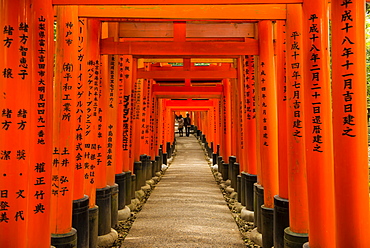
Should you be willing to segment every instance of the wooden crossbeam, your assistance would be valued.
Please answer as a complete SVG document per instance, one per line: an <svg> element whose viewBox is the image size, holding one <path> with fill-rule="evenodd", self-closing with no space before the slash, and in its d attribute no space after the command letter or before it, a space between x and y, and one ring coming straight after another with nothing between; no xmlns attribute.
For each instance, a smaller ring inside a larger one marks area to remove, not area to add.
<svg viewBox="0 0 370 248"><path fill-rule="evenodd" d="M213 107L214 105L213 101L209 100L198 100L188 99L186 100L172 100L166 101L166 106L169 107L204 107L202 108L209 107Z"/></svg>
<svg viewBox="0 0 370 248"><path fill-rule="evenodd" d="M94 6L79 5L79 16L82 17L109 18L147 18L170 19L199 20L210 19L221 20L238 19L242 20L247 19L252 19L256 20L269 19L275 20L280 19L286 19L286 4L251 4L249 5L155 5L124 5L116 6L112 5Z"/></svg>
<svg viewBox="0 0 370 248"><path fill-rule="evenodd" d="M284 4L299 3L303 3L303 0L104 0L106 1L98 0L53 0L53 5L141 5L139 4L148 5L172 5L176 4L187 5L193 5L197 4L201 5L208 4L229 4L227 5L236 4Z"/></svg>
<svg viewBox="0 0 370 248"><path fill-rule="evenodd" d="M155 96L159 98L220 98L223 91L223 86L219 85L219 86L210 87L192 86L161 86L157 84L153 84L152 91Z"/></svg>
<svg viewBox="0 0 370 248"><path fill-rule="evenodd" d="M201 71L189 71L183 70L179 71L175 70L155 71L145 71L141 70L137 72L137 78L158 79L218 79L233 78L237 78L237 73L236 69L231 68L230 70L226 70L222 71L223 70Z"/></svg>
<svg viewBox="0 0 370 248"><path fill-rule="evenodd" d="M258 48L258 42L253 39L247 39L246 42L115 42L111 39L103 39L101 42L101 54L122 54L143 55L169 55L178 56L217 55L221 56L224 55L228 56L233 55L257 55L259 51Z"/></svg>

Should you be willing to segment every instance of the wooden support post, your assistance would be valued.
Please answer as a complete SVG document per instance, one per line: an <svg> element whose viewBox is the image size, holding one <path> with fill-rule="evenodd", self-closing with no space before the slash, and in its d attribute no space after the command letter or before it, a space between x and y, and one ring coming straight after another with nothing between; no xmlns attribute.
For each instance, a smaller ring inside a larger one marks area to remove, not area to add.
<svg viewBox="0 0 370 248"><path fill-rule="evenodd" d="M335 0L331 2L332 12L332 28L333 66L332 70L333 80L332 88L333 92L333 128L334 160L335 204L336 224L336 247L370 247L370 223L368 173L367 124L366 78L365 37L365 8L364 1L341 1Z"/></svg>
<svg viewBox="0 0 370 248"><path fill-rule="evenodd" d="M247 160L246 161L246 172L252 175L257 175L257 166L256 135L256 105L255 90L254 67L254 56L249 55L245 57L243 61L244 67L244 84L245 100L244 100L246 104L245 108L246 114L245 128L246 132L244 133L245 137L246 153Z"/></svg>
<svg viewBox="0 0 370 248"><path fill-rule="evenodd" d="M275 72L274 53L272 39L272 23L268 20L259 22L260 45L261 49L260 53L259 70L260 90L261 112L261 122L262 120L260 137L261 141L261 152L262 174L264 190L264 203L266 207L271 208L273 207L273 198L277 193L278 188L277 187L278 182L277 177L278 173L277 168L278 154L277 133L277 112L276 79Z"/></svg>
<svg viewBox="0 0 370 248"><path fill-rule="evenodd" d="M306 169L305 142L304 96L303 83L303 70L304 66L302 50L303 49L302 24L302 6L297 4L288 6L287 15L286 33L287 43L287 105L287 131L288 155L287 160L288 166L289 208L290 223L289 228L286 232L296 236L301 237L301 244L307 240L308 226L308 211L307 192Z"/></svg>
<svg viewBox="0 0 370 248"><path fill-rule="evenodd" d="M288 151L288 147L287 136L287 130L290 126L287 122L287 106L286 63L286 52L285 21L278 20L275 25L276 48L277 78L277 95L278 117L278 167L279 175L278 179L279 185L279 195L274 195L274 247L279 248L283 248L284 244L284 229L289 226L289 212L288 189L288 163L287 159Z"/></svg>
<svg viewBox="0 0 370 248"><path fill-rule="evenodd" d="M124 55L122 57L124 81L123 91L124 89L123 101L122 120L123 130L122 128L123 136L122 142L123 154L123 171L127 172L131 170L130 161L131 139L130 139L132 127L131 122L131 116L132 108L131 110L132 104L131 105L132 97L132 81L133 59L131 55Z"/></svg>
<svg viewBox="0 0 370 248"><path fill-rule="evenodd" d="M224 160L227 161L230 155L231 156L232 155L231 146L231 113L232 115L231 108L231 84L229 80L224 78L223 83L224 87L223 102L224 114L223 112L224 117L223 121L224 121L223 125L224 133L223 131L224 137L224 145L225 149L224 156ZM229 177L230 179L230 174Z"/></svg>
<svg viewBox="0 0 370 248"><path fill-rule="evenodd" d="M240 151L239 155L240 171L242 172L246 172L247 170L246 154L245 143L245 137L246 128L245 130L246 112L245 90L244 63L244 59L243 57L239 57L237 61L238 77L238 90L237 88L238 96L238 105L239 105L237 117L239 118L239 136L238 134L239 139L238 144L240 144Z"/></svg>
<svg viewBox="0 0 370 248"><path fill-rule="evenodd" d="M57 23L56 64L54 100L55 102L53 120L54 125L53 142L53 160L52 183L52 195L51 204L52 218L51 222L52 244L57 243L66 238L71 239L70 243L72 247L76 246L76 239L70 238L76 235L76 231L71 227L72 221L72 205L73 193L74 171L75 138L74 133L76 126L76 113L78 74L78 9L74 6L56 7Z"/></svg>
<svg viewBox="0 0 370 248"><path fill-rule="evenodd" d="M332 129L332 115L329 72L328 35L328 6L327 1L321 0L313 0L305 2L303 6L303 39L304 47L302 51L305 67L304 75L305 113L306 141L307 181L308 188L309 234L309 239L310 247L336 247L335 236L335 222L334 203L334 195Z"/></svg>
<svg viewBox="0 0 370 248"><path fill-rule="evenodd" d="M262 212L261 218L262 222L263 247L269 247L273 246L273 218L274 197L278 192L278 136L277 113L276 70L274 60L273 37L272 21L261 21L258 23L259 31L260 52L259 71L260 91L261 117L260 135L261 161L261 169L263 181L264 195L264 204L261 208Z"/></svg>
<svg viewBox="0 0 370 248"><path fill-rule="evenodd" d="M32 116L30 122L31 128L30 133L30 170L28 188L29 186L28 205L29 216L27 230L27 243L29 247L50 247L50 212L52 156L52 135L53 87L52 74L53 68L50 66L53 62L53 13L51 1L37 1L32 1L31 16L31 25L38 28L33 29L32 44L29 49L32 55L31 67L33 71L42 73L32 73L31 91L30 95L31 99L31 106L30 113ZM38 177L44 177L45 184L36 184ZM26 238L24 232L22 238ZM1 240L0 243L6 245ZM0 24L1 27L6 26ZM3 13L0 9L0 13Z"/></svg>
<svg viewBox="0 0 370 248"><path fill-rule="evenodd" d="M35 164L35 157L31 155L30 138L32 137L31 147L36 146L35 134L35 127L30 126L36 122L32 117L35 113L35 105L31 103L31 93L33 101L37 92L35 87L31 87L32 64L31 50L33 49L32 38L37 34L33 31L30 19L30 13L24 0L1 2L1 17L2 30L1 37L3 41L0 60L3 67L0 68L2 72L1 79L1 99L0 103L1 113L0 146L0 159L1 163L0 172L0 244L5 247L27 247L27 223L30 219L30 215L38 213L37 217L49 214L49 209L43 215L45 208L41 205L37 206L38 200L32 195L28 186L29 177L35 180L33 170L35 166L29 167L31 161ZM50 187L50 177L43 173L37 176L42 179L41 183L33 180L32 194L36 185L43 189L43 183ZM40 162L46 162L44 157L40 157ZM32 210L28 210L28 203ZM48 191L47 199L50 196ZM46 173L50 173L50 168Z"/></svg>
<svg viewBox="0 0 370 248"><path fill-rule="evenodd" d="M278 180L279 186L279 197L286 199L288 199L288 177L287 154L287 120L286 87L286 72L285 64L286 66L285 54L286 50L285 45L285 21L278 20L275 25L276 37L276 64L277 86L277 96L278 118L278 166L279 176Z"/></svg>
<svg viewBox="0 0 370 248"><path fill-rule="evenodd" d="M86 74L84 82L84 90L85 100L83 110L84 108L85 121L83 129L84 144L82 165L84 172L84 193L89 196L89 245L93 246L97 244L98 232L98 208L96 204L96 189L99 182L104 181L100 178L105 178L105 172L102 159L103 157L103 147L100 142L102 137L99 133L102 126L102 113L99 104L100 79L101 71L100 63L99 44L101 32L101 24L99 20L93 19L87 19L85 24L87 29L86 36L86 43L85 50L86 57L84 61L83 69Z"/></svg>

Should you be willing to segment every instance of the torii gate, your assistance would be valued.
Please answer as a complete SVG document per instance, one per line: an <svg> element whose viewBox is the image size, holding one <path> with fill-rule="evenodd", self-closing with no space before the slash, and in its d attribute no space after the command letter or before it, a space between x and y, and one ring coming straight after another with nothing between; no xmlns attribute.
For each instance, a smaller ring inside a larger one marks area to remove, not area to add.
<svg viewBox="0 0 370 248"><path fill-rule="evenodd" d="M369 247L369 206L364 35L364 0L331 0L332 35L332 86L329 79L328 28L328 3L322 0L200 0L196 1L180 0L108 0L103 2L95 0L16 0L12 1L0 0L0 22L3 44L0 48L1 90L0 190L0 243L8 247L50 247L50 229L56 248L66 244L76 247L76 232L72 227L72 211L83 210L83 215L77 214L79 245L83 247L96 241L96 237L110 232L117 213L113 207L112 218L97 218L95 204L107 211L112 208L111 195L118 194L115 179L124 177L130 182L134 164L142 152L154 155L158 154L160 137L156 136L152 143L148 141L149 134L162 127L155 120L143 118L149 115L164 117L165 97L210 98L221 95L217 109L220 122L220 142L226 158L236 154L245 172L257 175L258 183L264 190L264 205L261 214L267 224L262 230L264 246L272 246L272 225L277 222L269 221L275 206L289 201L289 228L284 231L289 247L294 247L290 242L297 239L303 243L309 238L309 247ZM159 38L152 35L157 31L147 31L147 37L123 37L117 23L121 21L127 30L139 32L129 27L131 23L141 24L144 30L147 23L168 22L172 30ZM193 58L222 59L234 59L235 69L209 71L191 70ZM140 59L165 59L182 58L184 65L183 70L140 70ZM179 88L155 84L150 79L155 78L182 78L186 82ZM55 84L53 78L53 4L57 20ZM222 86L193 86L194 79L222 79ZM207 31L214 30L225 35L220 37L202 37L199 23L210 26ZM104 227L88 234L88 213ZM284 131L287 135L286 162L282 161L280 148ZM244 36L237 36L231 24L244 29ZM233 147L240 135L247 148ZM282 84L284 64L286 64L286 93ZM246 133L252 125L256 125L256 133ZM132 196L126 192L123 208ZM255 117L249 111L252 105L256 105ZM255 86L255 98L250 96L251 86ZM285 63L282 42L286 39ZM286 117L277 120L286 107ZM256 159L248 150L255 147ZM102 21L117 22L108 24L100 25ZM173 122L171 118L167 118L166 126ZM275 248L281 247L281 243L274 243ZM241 130L232 124L242 125ZM285 36L282 25L285 21Z"/></svg>

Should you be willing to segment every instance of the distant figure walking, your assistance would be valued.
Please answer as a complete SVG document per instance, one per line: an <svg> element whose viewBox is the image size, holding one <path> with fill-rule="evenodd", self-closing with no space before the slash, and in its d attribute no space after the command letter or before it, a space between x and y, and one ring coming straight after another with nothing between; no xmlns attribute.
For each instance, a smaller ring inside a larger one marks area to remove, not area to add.
<svg viewBox="0 0 370 248"><path fill-rule="evenodd" d="M183 130L184 124L184 120L182 116L183 115L179 115L178 120L178 126L179 136L182 137L183 137Z"/></svg>
<svg viewBox="0 0 370 248"><path fill-rule="evenodd" d="M184 124L186 133L186 136L189 137L191 124L191 118L189 116L190 116L189 113L185 115L187 115L187 116L184 120Z"/></svg>

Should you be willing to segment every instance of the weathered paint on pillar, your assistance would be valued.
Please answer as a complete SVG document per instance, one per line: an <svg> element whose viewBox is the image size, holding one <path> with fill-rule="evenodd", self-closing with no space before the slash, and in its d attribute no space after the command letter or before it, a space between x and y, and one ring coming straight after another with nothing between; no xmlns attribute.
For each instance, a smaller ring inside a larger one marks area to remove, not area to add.
<svg viewBox="0 0 370 248"><path fill-rule="evenodd" d="M27 221L29 221L29 216L35 213L28 211L27 203L35 205L37 201L30 193L28 186L28 180L30 168L31 156L30 142L31 134L31 125L34 121L31 122L31 111L34 110L34 105L31 105L31 79L32 61L31 54L33 34L29 11L26 6L26 1L20 0L18 1L8 1L1 6L4 17L1 35L3 48L0 60L3 60L3 64L1 78L1 96L0 106L1 110L0 149L0 229L1 232L0 239L1 245L5 247L26 247L27 243ZM38 175L43 180L50 179L44 175ZM33 181L33 183L38 185L37 181ZM36 93L33 86L32 91ZM36 145L33 141L31 145ZM31 207L34 209L37 205Z"/></svg>
<svg viewBox="0 0 370 248"><path fill-rule="evenodd" d="M29 50L32 54L32 62L31 66L32 70L31 94L31 109L32 117L30 121L31 131L30 162L28 208L28 214L27 241L28 247L38 247L42 248L50 247L50 203L51 195L52 145L52 135L53 85L52 76L53 67L49 66L53 64L53 13L51 1L39 1L37 0L32 2L30 23L33 27L32 44ZM35 185L38 177L44 177L45 184Z"/></svg>
<svg viewBox="0 0 370 248"><path fill-rule="evenodd" d="M370 236L369 187L368 182L367 113L366 109L367 103L366 83L365 32L365 6L363 0L343 1L333 0L331 4L332 24L332 64L333 82L332 86L333 94L333 130L334 152L335 209L336 217L336 235L337 247L370 247Z"/></svg>
<svg viewBox="0 0 370 248"><path fill-rule="evenodd" d="M117 114L118 92L118 55L109 55L108 60L108 78L106 78L107 82L104 86L102 94L108 94L108 100L106 108L107 112L107 121L106 125L107 129L106 137L107 141L107 146L104 148L107 149L107 162L106 167L107 173L106 178L108 186L113 186L115 183L116 161L116 146L117 144L116 139L118 119L117 120L118 112Z"/></svg>
<svg viewBox="0 0 370 248"><path fill-rule="evenodd" d="M74 193L73 200L80 199L84 197L84 165L83 161L84 155L84 148L85 144L84 137L84 131L86 127L86 94L85 92L87 88L86 83L87 79L86 78L87 71L86 70L86 54L87 36L86 38L87 30L87 18L79 18L78 23L78 50L77 52L78 62L76 70L78 70L77 80L76 101L76 124L75 131L74 135L76 144L74 150L75 148L75 154L73 162L74 166Z"/></svg>
<svg viewBox="0 0 370 248"><path fill-rule="evenodd" d="M238 96L238 104L239 106L238 113L237 117L239 118L239 128L238 143L240 147L239 159L240 167L240 171L244 171L245 173L247 170L247 162L246 151L245 146L246 148L245 140L244 140L246 136L245 134L246 130L245 128L246 114L245 87L244 66L244 57L239 57L237 61L238 75L238 90L237 88Z"/></svg>
<svg viewBox="0 0 370 248"><path fill-rule="evenodd" d="M243 61L244 69L244 80L245 108L245 113L246 117L245 124L245 132L244 136L246 149L246 171L250 174L257 175L257 155L256 146L257 148L256 139L256 102L255 93L254 66L254 56L249 55L244 57L244 63Z"/></svg>
<svg viewBox="0 0 370 248"><path fill-rule="evenodd" d="M102 156L103 146L97 141L102 139L98 130L101 123L99 104L100 61L99 47L100 33L100 20L88 19L85 24L87 27L87 32L86 36L87 40L85 66L86 76L84 81L85 87L85 121L85 125L83 134L84 138L84 151L82 163L84 174L84 193L89 196L89 207L91 208L95 207L96 197L97 178L100 174L101 170L99 168L103 167L102 160L103 154Z"/></svg>
<svg viewBox="0 0 370 248"><path fill-rule="evenodd" d="M305 107L306 147L307 172L309 225L309 239L310 247L326 247L324 248L336 247L335 243L335 220L334 205L333 156L332 133L332 114L330 90L329 69L328 38L328 6L327 1L321 0L313 0L304 2L303 9L303 31L304 47L302 51L305 67L304 75Z"/></svg>
<svg viewBox="0 0 370 248"><path fill-rule="evenodd" d="M52 234L64 234L71 231L74 172L75 142L76 114L78 71L78 58L77 54L78 48L78 11L77 7L67 6L69 7L60 7L56 7L57 23L56 62L55 82L54 91L54 99L55 103L53 117L54 128L53 137L53 159L52 182L52 194L51 209L52 213L51 228Z"/></svg>
<svg viewBox="0 0 370 248"><path fill-rule="evenodd" d="M229 80L224 78L223 83L224 87L223 104L224 116L223 121L224 121L223 125L224 145L224 160L227 161L228 157L232 155L231 146L231 113L232 115L231 108L231 84Z"/></svg>
<svg viewBox="0 0 370 248"><path fill-rule="evenodd" d="M107 130L107 116L108 98L109 94L103 90L107 88L106 86L109 73L108 66L109 61L107 55L101 55L100 58L98 89L99 95L98 101L97 116L98 120L97 127L97 138L98 154L100 159L99 163L96 168L95 177L96 188L98 189L105 188L107 185ZM101 30L101 38L107 38L108 34L108 23L102 23Z"/></svg>
<svg viewBox="0 0 370 248"><path fill-rule="evenodd" d="M277 107L276 85L276 81L274 57L272 24L271 21L260 21L258 26L259 28L260 56L259 67L259 71L261 111L261 124L260 137L261 141L260 145L261 151L261 169L263 181L264 193L264 206L268 208L273 208L274 197L278 192L278 170L277 166L278 158Z"/></svg>
<svg viewBox="0 0 370 248"><path fill-rule="evenodd" d="M132 68L133 60L132 55L123 55L122 57L124 81L123 82L123 86L124 94L123 92L122 124L122 135L123 163L123 171L130 171L130 142L130 135L132 127L131 122L131 118L132 84L132 74L133 66Z"/></svg>
<svg viewBox="0 0 370 248"><path fill-rule="evenodd" d="M287 119L286 84L286 60L285 56L286 50L285 46L286 42L285 37L285 21L278 20L275 25L276 37L276 64L277 86L277 96L278 118L278 173L279 197L286 199L288 199L288 176L287 153L287 125L288 127Z"/></svg>
<svg viewBox="0 0 370 248"><path fill-rule="evenodd" d="M289 201L290 229L295 233L308 233L308 208L307 193L306 170L305 141L304 101L303 80L303 69L304 67L302 49L303 49L302 24L302 5L294 4L288 6L286 30L287 44L287 124L288 159Z"/></svg>

